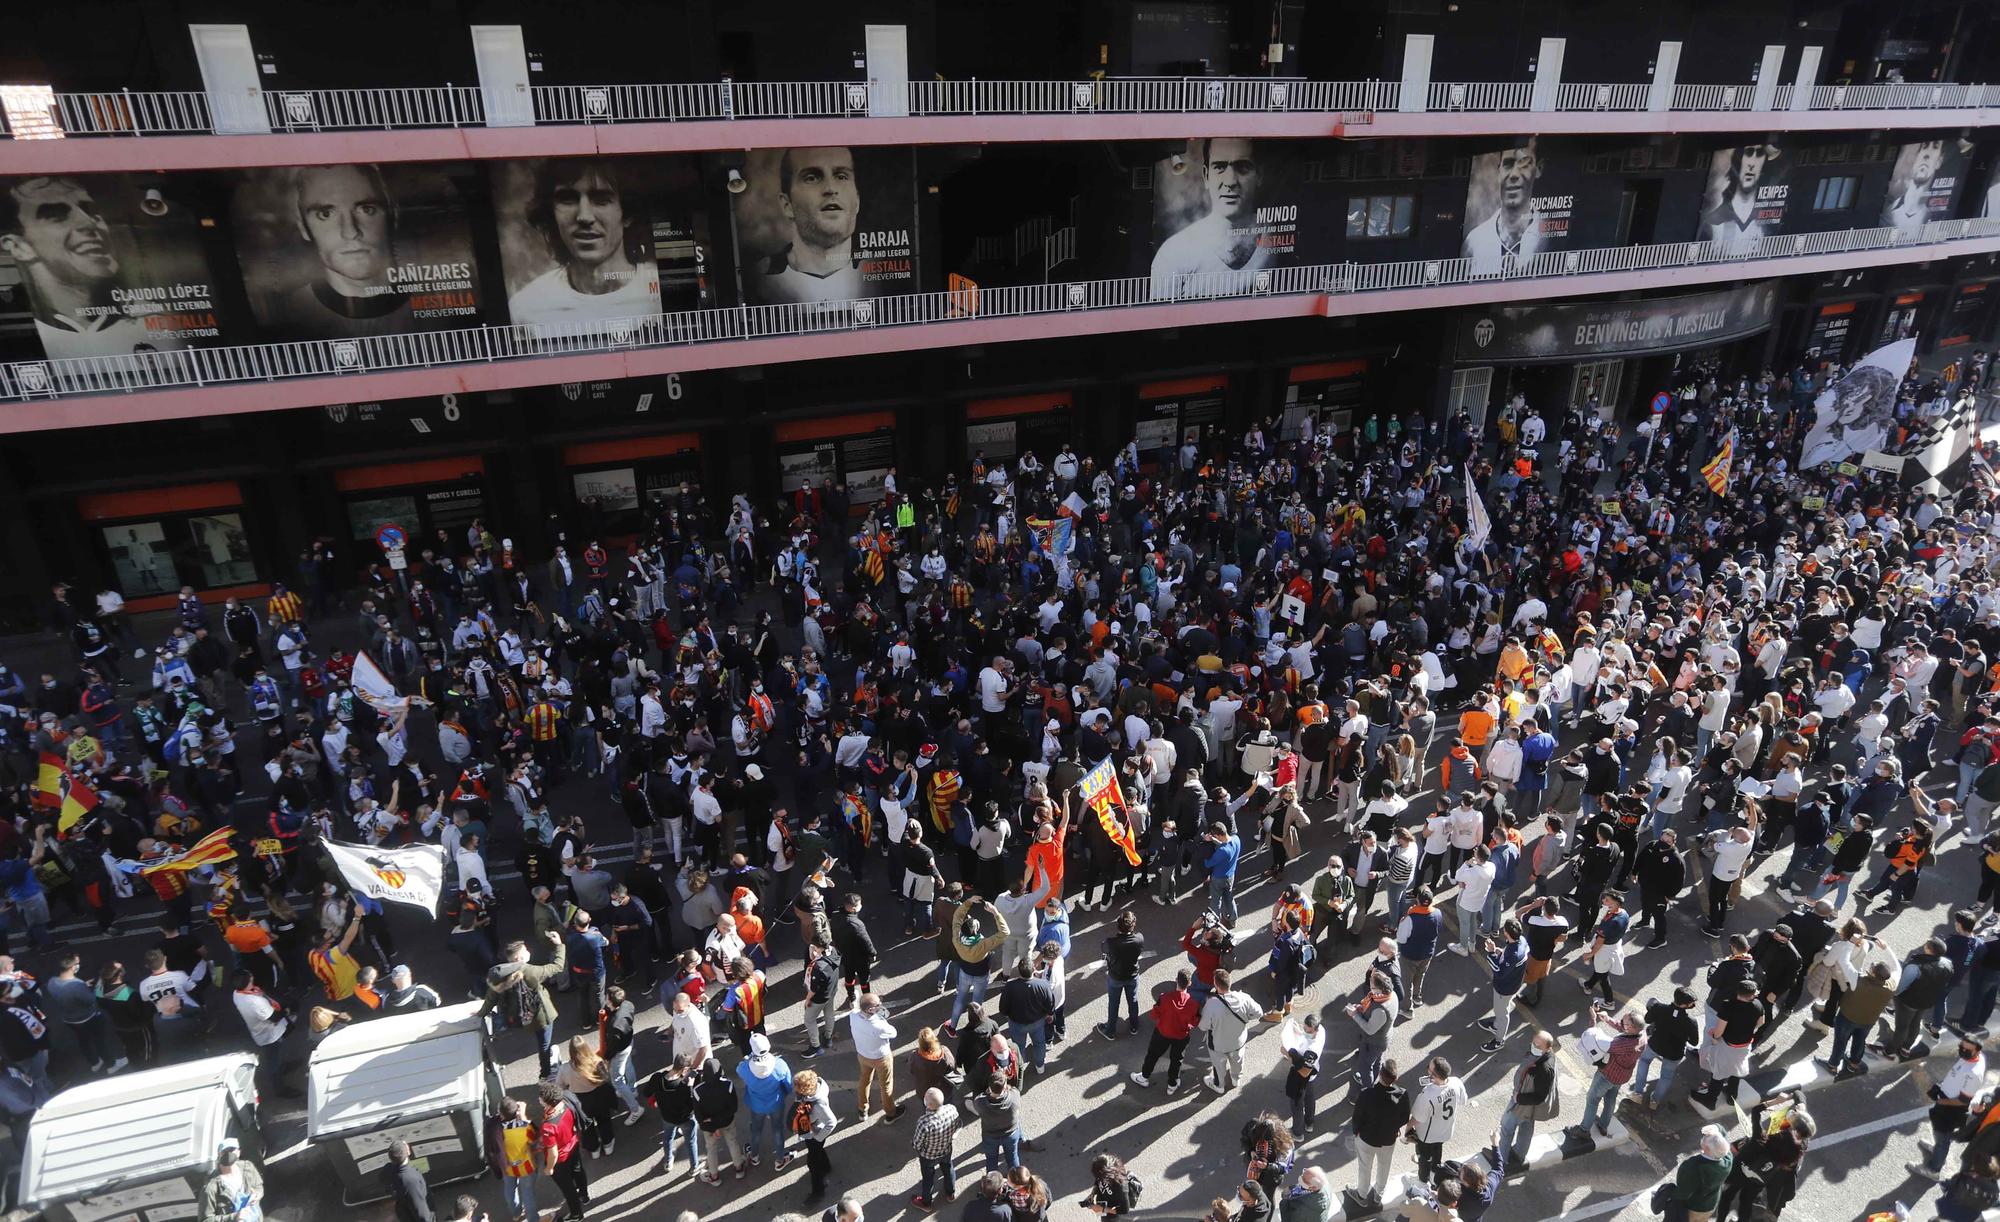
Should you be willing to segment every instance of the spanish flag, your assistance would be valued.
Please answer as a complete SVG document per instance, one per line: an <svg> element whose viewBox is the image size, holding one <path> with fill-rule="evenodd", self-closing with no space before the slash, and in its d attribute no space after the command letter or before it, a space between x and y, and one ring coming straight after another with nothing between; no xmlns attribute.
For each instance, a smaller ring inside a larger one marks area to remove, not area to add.
<svg viewBox="0 0 2000 1222"><path fill-rule="evenodd" d="M60 808L57 831L66 833L99 805L100 799L97 791L80 778L72 777L69 781Z"/></svg>
<svg viewBox="0 0 2000 1222"><path fill-rule="evenodd" d="M63 785L67 770L61 757L43 752L39 757L38 775L32 801L35 806L53 809L61 806L63 799Z"/></svg>
<svg viewBox="0 0 2000 1222"><path fill-rule="evenodd" d="M1733 428L1722 442L1714 457L1701 468L1701 474L1713 493L1719 496L1726 495L1732 473L1734 448L1738 436Z"/></svg>
<svg viewBox="0 0 2000 1222"><path fill-rule="evenodd" d="M211 833L182 853L144 866L141 872L147 875L164 872L184 872L234 859L238 855L229 842L234 829L224 828Z"/></svg>

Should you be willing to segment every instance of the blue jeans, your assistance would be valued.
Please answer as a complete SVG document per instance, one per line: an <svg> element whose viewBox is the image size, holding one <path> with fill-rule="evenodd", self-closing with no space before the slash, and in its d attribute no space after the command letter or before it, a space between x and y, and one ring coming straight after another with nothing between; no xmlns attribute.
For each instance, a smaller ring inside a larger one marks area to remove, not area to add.
<svg viewBox="0 0 2000 1222"><path fill-rule="evenodd" d="M948 1024L955 1027L970 1002L983 1002L987 994L990 976L986 974L975 974L960 967L954 1004Z"/></svg>
<svg viewBox="0 0 2000 1222"><path fill-rule="evenodd" d="M2000 995L2000 973L1973 968L1968 977L1966 1001L1961 1013L1960 1025L1975 1029L1985 1027L1994 1009L1996 997Z"/></svg>
<svg viewBox="0 0 2000 1222"><path fill-rule="evenodd" d="M1116 1034L1121 995L1129 1012L1129 1021L1135 1029L1139 1020L1137 1004L1137 978L1124 979L1107 978L1108 1021L1107 1028L1109 1034Z"/></svg>
<svg viewBox="0 0 2000 1222"><path fill-rule="evenodd" d="M1237 911L1233 893L1234 875L1211 877L1208 888L1211 908L1224 923L1233 924L1237 919Z"/></svg>
<svg viewBox="0 0 2000 1222"><path fill-rule="evenodd" d="M1850 1060L1857 1065L1863 1062L1869 1028L1855 1023L1846 1018L1844 1014L1835 1014L1832 1051L1829 1060L1835 1064Z"/></svg>
<svg viewBox="0 0 2000 1222"><path fill-rule="evenodd" d="M1004 1134L981 1133L981 1147L984 1157L984 1164L987 1171L1008 1171L1020 1164L1021 1133L1016 1129Z"/></svg>
<svg viewBox="0 0 2000 1222"><path fill-rule="evenodd" d="M758 1113L746 1108L742 1112L744 1120L743 1140L747 1157L756 1158L759 1152L761 1132L768 1130L771 1140L773 1159L780 1157L784 1154L786 1137L782 1109L769 1113Z"/></svg>
<svg viewBox="0 0 2000 1222"><path fill-rule="evenodd" d="M1651 812L1644 833L1644 838L1650 840L1658 839L1661 833L1671 827L1678 812L1666 812L1655 807Z"/></svg>
<svg viewBox="0 0 2000 1222"><path fill-rule="evenodd" d="M1505 1155L1506 1163L1509 1168L1521 1168L1526 1166L1530 1146L1535 1132L1536 1122L1526 1118L1510 1104L1502 1114L1498 1147Z"/></svg>
<svg viewBox="0 0 2000 1222"><path fill-rule="evenodd" d="M1825 896L1830 889L1835 892L1834 906L1838 909L1847 905L1854 876L1850 874L1841 879L1837 885L1829 886L1823 878L1815 884L1809 895L1809 899L1816 901Z"/></svg>
<svg viewBox="0 0 2000 1222"><path fill-rule="evenodd" d="M661 1132L663 1157L670 1167L674 1159L675 1140L678 1136L686 1148L690 1166L696 1174L702 1170L701 1144L696 1125L692 1120L681 1124L663 1125Z"/></svg>
<svg viewBox="0 0 2000 1222"><path fill-rule="evenodd" d="M1933 1148L1929 1156L1925 1158L1924 1165L1934 1173L1942 1173L1946 1165L1956 1128L1958 1112L1954 1112L1954 1123L1948 1127L1941 1127L1933 1122L1931 1129Z"/></svg>
<svg viewBox="0 0 2000 1222"><path fill-rule="evenodd" d="M1655 1064L1659 1066L1659 1076L1657 1084L1650 1097L1656 1101L1663 1101L1670 1089L1678 1070L1679 1062L1661 1059L1649 1046L1641 1053L1631 1085L1636 1095L1647 1096L1647 1086Z"/></svg>
<svg viewBox="0 0 2000 1222"><path fill-rule="evenodd" d="M536 1028L537 1048L541 1077L546 1080L553 1074L554 1023Z"/></svg>
<svg viewBox="0 0 2000 1222"><path fill-rule="evenodd" d="M1607 1127L1615 1114L1620 1086L1612 1082L1600 1071L1593 1076L1585 1101L1582 1123L1585 1127Z"/></svg>
<svg viewBox="0 0 2000 1222"><path fill-rule="evenodd" d="M1044 1069L1047 1048L1048 1020L1042 1019L1030 1024L1009 1023L1009 1036L1022 1051L1027 1062L1040 1074Z"/></svg>
<svg viewBox="0 0 2000 1222"><path fill-rule="evenodd" d="M937 973L937 986L940 991L950 990L955 988L956 981L960 974L959 966L955 960L940 961Z"/></svg>
<svg viewBox="0 0 2000 1222"><path fill-rule="evenodd" d="M536 1199L536 1188L537 1174L532 1171L525 1176L502 1176L503 1196L509 1208L518 1216L529 1222L535 1222L538 1218Z"/></svg>
<svg viewBox="0 0 2000 1222"><path fill-rule="evenodd" d="M951 1158L929 1158L920 1156L918 1160L920 1169L919 1194L928 1201L935 1201L941 1196L956 1194L956 1187Z"/></svg>

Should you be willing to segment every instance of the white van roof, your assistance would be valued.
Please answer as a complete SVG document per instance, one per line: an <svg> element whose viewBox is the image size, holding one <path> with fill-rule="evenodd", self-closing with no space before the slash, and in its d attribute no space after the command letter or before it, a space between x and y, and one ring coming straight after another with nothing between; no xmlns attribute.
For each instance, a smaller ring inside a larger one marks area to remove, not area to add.
<svg viewBox="0 0 2000 1222"><path fill-rule="evenodd" d="M254 1073L255 1055L239 1052L82 1083L53 1097L33 1117L23 1153L21 1192L22 1205L39 1206L113 1190L118 1183L140 1184L197 1166L205 1173L211 1168L229 1121L228 1088L234 1075Z"/></svg>
<svg viewBox="0 0 2000 1222"><path fill-rule="evenodd" d="M357 1022L328 1035L313 1052L308 1069L308 1139L314 1141L379 1127L400 1118L417 1119L483 1101L483 1026L476 1001L436 1009Z"/></svg>

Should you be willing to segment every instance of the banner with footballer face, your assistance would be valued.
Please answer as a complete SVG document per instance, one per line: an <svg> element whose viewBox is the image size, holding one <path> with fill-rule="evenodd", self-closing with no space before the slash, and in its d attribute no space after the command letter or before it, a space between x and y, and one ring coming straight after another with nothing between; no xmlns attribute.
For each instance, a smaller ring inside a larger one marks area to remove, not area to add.
<svg viewBox="0 0 2000 1222"><path fill-rule="evenodd" d="M341 339L476 326L485 320L467 204L468 166L385 163L251 169L233 172L232 227L245 289L257 322L273 340Z"/></svg>
<svg viewBox="0 0 2000 1222"><path fill-rule="evenodd" d="M740 173L745 187L731 196L739 282L745 305L848 301L921 291L913 151L907 148L823 146L747 150Z"/></svg>
<svg viewBox="0 0 2000 1222"><path fill-rule="evenodd" d="M43 352L51 358L118 356L240 342L219 316L198 208L185 200L170 180L153 175L117 174L28 176L0 179L0 250L17 264Z"/></svg>

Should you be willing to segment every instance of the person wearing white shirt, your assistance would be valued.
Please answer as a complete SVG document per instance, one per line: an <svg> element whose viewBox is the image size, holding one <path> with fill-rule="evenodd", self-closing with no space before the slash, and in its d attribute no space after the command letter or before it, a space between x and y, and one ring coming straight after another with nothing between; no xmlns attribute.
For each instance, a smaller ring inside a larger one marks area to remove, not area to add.
<svg viewBox="0 0 2000 1222"><path fill-rule="evenodd" d="M894 1074L892 1056L897 1030L889 1021L889 1012L877 995L865 992L860 998L857 1009L849 1015L850 1027L859 1066L859 1079L857 1084L858 1116L865 1119L869 1111L874 1087L879 1083L880 1111L885 1120L894 1121L900 1117L902 1109L895 1105Z"/></svg>
<svg viewBox="0 0 2000 1222"><path fill-rule="evenodd" d="M1861 771L1865 774L1868 769L1868 762L1879 752L1882 734L1887 730L1888 721L1882 700L1870 701L1868 712L1855 721L1855 743L1859 754L1864 762Z"/></svg>
<svg viewBox="0 0 2000 1222"><path fill-rule="evenodd" d="M494 893L484 860L479 850L478 835L462 838L453 858L461 889L469 890L471 884L477 883L481 892L489 897Z"/></svg>
<svg viewBox="0 0 2000 1222"><path fill-rule="evenodd" d="M1925 1156L1924 1162L1906 1164L1908 1170L1934 1181L1943 1179L1952 1141L1964 1123L1972 1100L1984 1090L1987 1067L1980 1041L1974 1036L1959 1040L1956 1056L1950 1069L1936 1086L1931 1114L1932 1139L1930 1143L1919 1142L1919 1147Z"/></svg>
<svg viewBox="0 0 2000 1222"><path fill-rule="evenodd" d="M1008 698L1012 697L1013 689L1008 677L1012 665L1007 659L995 656L991 665L982 670L979 677L981 708L990 717L1004 712Z"/></svg>
<svg viewBox="0 0 2000 1222"><path fill-rule="evenodd" d="M1854 706L1856 699L1851 689L1834 677L1830 677L1823 681L1821 688L1813 697L1814 703L1821 715L1822 721L1828 723L1836 721L1843 716Z"/></svg>
<svg viewBox="0 0 2000 1222"><path fill-rule="evenodd" d="M663 704L657 686L650 686L640 702L640 735L647 740L658 738L664 731L666 719Z"/></svg>
<svg viewBox="0 0 2000 1222"><path fill-rule="evenodd" d="M1741 879L1754 845L1754 838L1747 827L1739 827L1708 833L1707 840L1711 862L1709 888L1709 920L1703 932L1712 937L1721 936L1731 901L1732 884Z"/></svg>
<svg viewBox="0 0 2000 1222"><path fill-rule="evenodd" d="M1544 621L1548 618L1548 608L1543 600L1531 596L1522 602L1511 622L1513 628L1520 629L1532 623Z"/></svg>
<svg viewBox="0 0 2000 1222"><path fill-rule="evenodd" d="M1472 856L1454 873L1454 881L1458 886L1459 939L1450 949L1461 956L1468 955L1482 935L1482 918L1487 898L1497 869L1491 864L1487 848L1483 844L1474 846Z"/></svg>
<svg viewBox="0 0 2000 1222"><path fill-rule="evenodd" d="M1489 751L1486 765L1488 774L1492 779L1501 784L1503 791L1511 791L1521 776L1523 760L1518 727L1509 725Z"/></svg>
<svg viewBox="0 0 2000 1222"><path fill-rule="evenodd" d="M662 991L671 993L671 1018L672 1059L677 1062L690 1058L699 1066L711 1053L710 1021L705 1012L686 993L676 989L674 980L670 977L662 982Z"/></svg>
<svg viewBox="0 0 2000 1222"><path fill-rule="evenodd" d="M1123 727L1128 751L1137 751L1150 735L1150 722L1136 711L1125 716Z"/></svg>
<svg viewBox="0 0 2000 1222"><path fill-rule="evenodd" d="M1418 1177L1428 1183L1432 1179L1443 1157L1443 1147L1453 1136L1457 1118L1466 1112L1468 1097L1463 1081L1451 1073L1449 1063L1442 1058L1432 1058L1424 1084L1412 1102L1408 1130L1415 1139Z"/></svg>
<svg viewBox="0 0 2000 1222"><path fill-rule="evenodd" d="M1653 813L1647 834L1656 839L1660 832L1670 826L1683 809L1686 795L1692 780L1692 774L1686 753L1677 749L1654 776L1649 776Z"/></svg>

